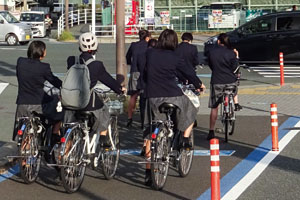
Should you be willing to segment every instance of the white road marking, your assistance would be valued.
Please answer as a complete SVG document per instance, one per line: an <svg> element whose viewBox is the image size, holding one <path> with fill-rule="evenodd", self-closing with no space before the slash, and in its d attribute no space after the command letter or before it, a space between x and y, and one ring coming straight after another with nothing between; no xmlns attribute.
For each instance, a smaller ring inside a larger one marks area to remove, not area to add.
<svg viewBox="0 0 300 200"><path fill-rule="evenodd" d="M14 69L9 68L11 67L0 65L0 68L4 68L6 70L11 72L16 73L16 70Z"/></svg>
<svg viewBox="0 0 300 200"><path fill-rule="evenodd" d="M0 83L0 95L4 90L9 84L10 83Z"/></svg>
<svg viewBox="0 0 300 200"><path fill-rule="evenodd" d="M232 189L223 196L222 200L233 200L238 198L258 177L279 154L296 135L299 131L300 130L291 130L280 140L279 145L280 148L279 151L270 151L252 168L248 173L248 174L243 177ZM295 127L299 127L300 125L300 121L294 126Z"/></svg>
<svg viewBox="0 0 300 200"><path fill-rule="evenodd" d="M257 72L260 74L280 74L280 72ZM300 74L300 73L296 72L297 73L283 73L289 75L296 74L294 75L299 74Z"/></svg>
<svg viewBox="0 0 300 200"><path fill-rule="evenodd" d="M280 70L274 69L276 70L269 69L265 69L267 70L254 70L252 71L259 72L280 72ZM284 69L284 72L293 71L297 71L295 72L300 71L300 69L298 70L290 70L286 69L288 70Z"/></svg>
<svg viewBox="0 0 300 200"><path fill-rule="evenodd" d="M23 49L13 48L7 48L3 47L5 48L0 48L0 50L16 50L27 51L27 49Z"/></svg>
<svg viewBox="0 0 300 200"><path fill-rule="evenodd" d="M271 67L265 66L263 67L248 67L251 69L280 69L279 65L278 67ZM300 69L300 67L284 67L284 69Z"/></svg>
<svg viewBox="0 0 300 200"><path fill-rule="evenodd" d="M284 78L299 78L300 76L284 76ZM281 76L265 76L263 77L270 78L278 78Z"/></svg>

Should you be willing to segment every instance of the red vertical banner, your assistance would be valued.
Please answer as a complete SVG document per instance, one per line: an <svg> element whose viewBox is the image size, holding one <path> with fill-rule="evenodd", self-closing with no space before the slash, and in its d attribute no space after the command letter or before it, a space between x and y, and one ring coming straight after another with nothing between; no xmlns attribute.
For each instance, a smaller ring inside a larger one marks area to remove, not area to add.
<svg viewBox="0 0 300 200"><path fill-rule="evenodd" d="M210 140L210 152L211 162L210 160L211 168L211 200L220 200L220 169L219 150L219 140L214 138Z"/></svg>

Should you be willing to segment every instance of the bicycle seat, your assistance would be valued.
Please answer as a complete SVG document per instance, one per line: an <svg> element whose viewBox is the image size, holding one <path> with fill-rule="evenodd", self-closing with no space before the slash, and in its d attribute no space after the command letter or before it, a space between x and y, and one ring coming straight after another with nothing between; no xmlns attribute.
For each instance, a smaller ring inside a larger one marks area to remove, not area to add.
<svg viewBox="0 0 300 200"><path fill-rule="evenodd" d="M76 111L75 116L77 119L83 119L81 120L90 119L93 115L93 113L89 111Z"/></svg>
<svg viewBox="0 0 300 200"><path fill-rule="evenodd" d="M169 103L164 103L160 105L159 108L160 113L171 113L178 108L176 105Z"/></svg>

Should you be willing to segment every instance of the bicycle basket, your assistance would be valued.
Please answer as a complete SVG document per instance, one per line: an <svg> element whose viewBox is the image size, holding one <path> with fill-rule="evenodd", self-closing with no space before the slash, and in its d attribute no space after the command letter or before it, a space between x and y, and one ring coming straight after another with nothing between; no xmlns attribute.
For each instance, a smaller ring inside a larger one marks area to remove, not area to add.
<svg viewBox="0 0 300 200"><path fill-rule="evenodd" d="M112 100L114 101L109 101L105 102L106 105L109 109L109 113L111 114L118 115L123 113L123 102L121 102L117 100Z"/></svg>

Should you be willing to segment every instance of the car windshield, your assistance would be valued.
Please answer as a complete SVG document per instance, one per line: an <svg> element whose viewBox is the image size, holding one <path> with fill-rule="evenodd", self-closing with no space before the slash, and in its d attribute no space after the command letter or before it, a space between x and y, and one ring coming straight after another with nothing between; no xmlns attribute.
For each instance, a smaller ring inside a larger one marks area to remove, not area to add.
<svg viewBox="0 0 300 200"><path fill-rule="evenodd" d="M1 12L0 15L9 23L18 23L19 21L12 15L8 12Z"/></svg>
<svg viewBox="0 0 300 200"><path fill-rule="evenodd" d="M20 17L20 21L33 22L43 22L44 20L44 14L30 13L22 13Z"/></svg>

